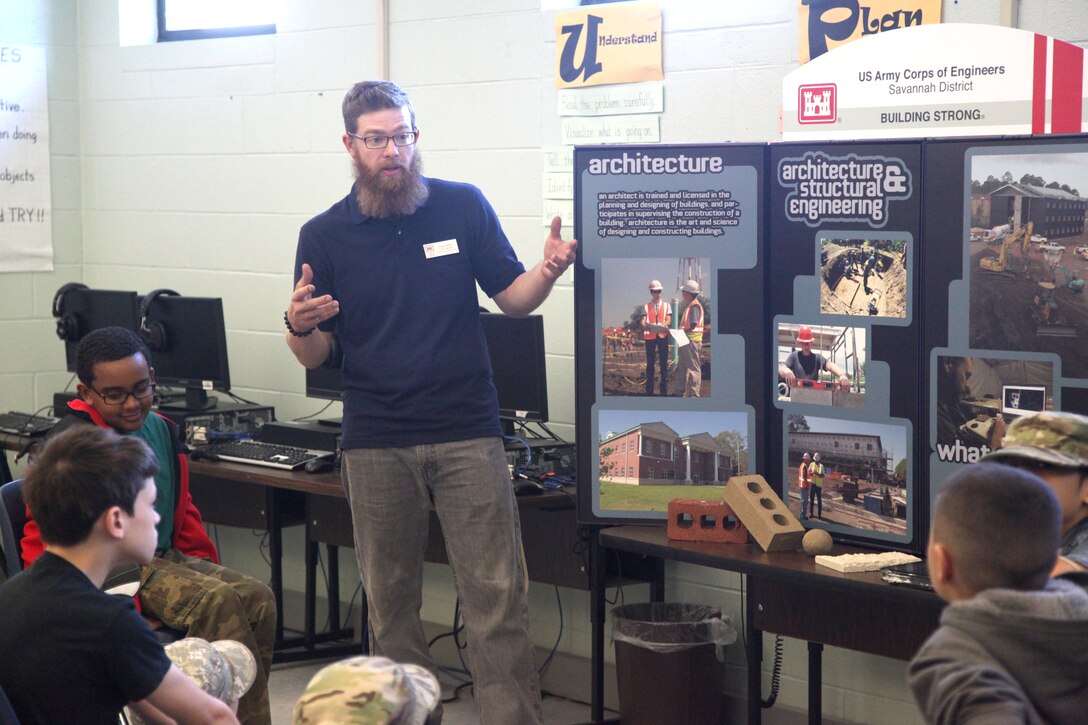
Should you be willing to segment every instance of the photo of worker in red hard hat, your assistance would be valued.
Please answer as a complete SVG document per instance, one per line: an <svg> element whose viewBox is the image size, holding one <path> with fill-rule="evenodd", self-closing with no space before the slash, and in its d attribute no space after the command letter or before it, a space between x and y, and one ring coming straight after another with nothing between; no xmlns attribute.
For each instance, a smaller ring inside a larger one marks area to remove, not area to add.
<svg viewBox="0 0 1088 725"><path fill-rule="evenodd" d="M779 402L799 403L857 408L862 407L865 390L864 366L866 359L866 328L779 323L778 328L777 398Z"/></svg>

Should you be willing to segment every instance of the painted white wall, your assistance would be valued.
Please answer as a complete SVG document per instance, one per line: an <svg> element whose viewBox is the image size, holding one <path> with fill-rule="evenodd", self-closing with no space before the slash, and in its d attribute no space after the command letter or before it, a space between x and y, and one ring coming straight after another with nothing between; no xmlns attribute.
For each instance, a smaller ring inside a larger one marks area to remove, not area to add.
<svg viewBox="0 0 1088 725"><path fill-rule="evenodd" d="M36 410L69 383L49 307L55 290L66 281L144 292L161 287L224 298L233 385L241 396L274 406L281 420L315 413L320 404L303 396L303 373L283 343L281 314L287 299L298 227L346 193L352 176L341 142L340 98L352 83L378 74L377 0L282 0L284 15L274 36L121 46L119 6L147 7L149 0L0 0L0 43L47 47L52 150L55 272L5 275L0 286L0 338L9 341L0 360L0 410ZM522 259L534 264L541 251L541 146L558 143L552 13L541 13L538 0L389 0L389 76L409 89L418 113L426 173L475 183L490 198ZM666 109L661 121L663 143L777 140L782 77L797 65L797 0L731 3L661 0L665 18ZM824 708L828 721L900 723L921 722L904 682L905 663L828 648L824 656ZM546 319L551 413L558 433L573 439L573 290L567 274L540 310ZM741 578L685 565L668 566L669 599L723 605L741 623ZM1082 44L1088 39L1088 17L1077 0L1022 0L1017 26ZM583 657L589 653L588 596L563 589L564 631L559 651ZM807 656L803 643L787 640L779 709L805 708ZM267 568L249 531L219 530L225 563L266 576ZM534 584L531 593L534 640L550 649L559 630L555 591ZM426 620L449 624L455 595L447 567L428 566ZM944 21L997 23L1002 0L944 1ZM301 537L296 529L286 535L288 586L302 589ZM729 647L728 693L744 696L744 650ZM346 593L358 582L346 556L343 576ZM626 601L645 599L645 587L626 590ZM764 662L768 669L773 656L768 636Z"/></svg>

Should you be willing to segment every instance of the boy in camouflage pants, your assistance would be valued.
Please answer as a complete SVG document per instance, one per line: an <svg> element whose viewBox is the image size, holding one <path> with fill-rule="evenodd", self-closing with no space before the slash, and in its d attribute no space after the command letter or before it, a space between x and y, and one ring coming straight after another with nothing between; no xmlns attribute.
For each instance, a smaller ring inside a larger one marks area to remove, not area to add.
<svg viewBox="0 0 1088 725"><path fill-rule="evenodd" d="M54 427L51 436L80 425L95 425L142 439L155 452L160 468L155 480L158 493L155 506L160 515L156 556L141 568L137 604L153 626L166 626L209 641L236 640L252 651L258 668L255 683L239 704L238 719L248 725L271 725L267 686L275 635L276 605L270 588L256 579L219 565L217 550L209 538L189 492L188 463L176 424L151 411L155 385L149 350L141 338L128 329L108 326L84 336L77 349L76 360L79 398L69 403L70 412ZM38 528L31 515L26 526L22 543L24 563L28 566L44 551Z"/></svg>

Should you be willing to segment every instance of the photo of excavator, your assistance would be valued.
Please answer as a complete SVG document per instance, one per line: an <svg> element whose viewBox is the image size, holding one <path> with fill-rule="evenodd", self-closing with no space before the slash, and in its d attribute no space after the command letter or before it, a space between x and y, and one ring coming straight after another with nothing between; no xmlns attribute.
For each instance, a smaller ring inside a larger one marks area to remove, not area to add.
<svg viewBox="0 0 1088 725"><path fill-rule="evenodd" d="M1034 223L1029 221L1024 225L1014 231L1005 235L1001 242L1000 250L997 257L989 256L983 256L979 261L979 265L982 270L991 273L1014 277L1016 273L1010 270L1009 248L1018 242L1020 247L1021 267L1025 258L1034 229Z"/></svg>
<svg viewBox="0 0 1088 725"><path fill-rule="evenodd" d="M1083 353L1082 331L1088 330L1088 300L1083 292L1088 269L1086 261L1066 252L1073 248L1051 239L1047 243L1033 244L1031 239L1035 234L1035 226L1031 220L1021 225L1009 224L1007 233L1003 228L996 242L983 237L966 240L970 258L970 344L971 348L1056 353L1063 359L1063 372L1074 377L1088 377L1088 360Z"/></svg>

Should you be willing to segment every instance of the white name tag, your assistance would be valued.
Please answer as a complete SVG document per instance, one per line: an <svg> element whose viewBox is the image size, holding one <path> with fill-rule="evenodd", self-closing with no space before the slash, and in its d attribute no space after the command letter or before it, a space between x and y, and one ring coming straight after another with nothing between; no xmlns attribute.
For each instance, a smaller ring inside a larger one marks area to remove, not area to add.
<svg viewBox="0 0 1088 725"><path fill-rule="evenodd" d="M424 252L427 259L459 253L458 243L456 239L449 239L442 241L436 242L423 245Z"/></svg>

